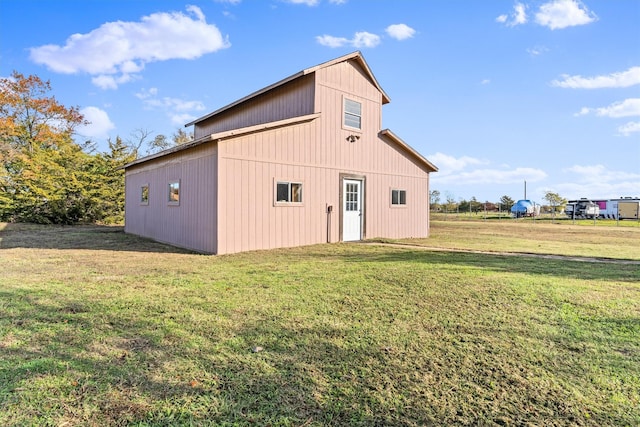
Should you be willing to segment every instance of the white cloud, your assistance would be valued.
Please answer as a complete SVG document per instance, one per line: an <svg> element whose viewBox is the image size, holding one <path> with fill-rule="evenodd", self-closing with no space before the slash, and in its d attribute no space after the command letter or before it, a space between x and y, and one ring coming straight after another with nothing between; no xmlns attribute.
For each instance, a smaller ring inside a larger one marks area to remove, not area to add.
<svg viewBox="0 0 640 427"><path fill-rule="evenodd" d="M379 35L363 31L354 33L353 38L337 37L329 35L316 36L315 39L321 45L333 48L336 48L346 46L351 46L359 49L364 47L369 48L373 48L377 46L381 43L381 38ZM397 40L404 40L413 37L417 31L405 24L394 24L387 27L385 31L391 37Z"/></svg>
<svg viewBox="0 0 640 427"><path fill-rule="evenodd" d="M599 116L603 117L618 118L625 117L640 116L640 98L630 98L620 102L616 102L606 107L596 108L591 108L583 107L580 112L575 114L577 116L587 115L593 113Z"/></svg>
<svg viewBox="0 0 640 427"><path fill-rule="evenodd" d="M566 28L572 26L585 25L595 21L599 18L578 0L554 0L541 5L535 16L535 21L540 25L545 26L553 30Z"/></svg>
<svg viewBox="0 0 640 427"><path fill-rule="evenodd" d="M485 79L481 81L482 86L483 85L487 85L491 83L491 80L489 79Z"/></svg>
<svg viewBox="0 0 640 427"><path fill-rule="evenodd" d="M167 97L158 97L158 88L152 88L148 89L143 89L134 95L142 101L145 108L162 111L171 121L175 125L183 125L198 117L191 113L205 110L205 105L200 101L190 101L177 98Z"/></svg>
<svg viewBox="0 0 640 427"><path fill-rule="evenodd" d="M514 3L514 10L511 15L505 14L501 15L496 18L496 22L504 24L511 27L524 24L528 21L526 11L527 6L519 2Z"/></svg>
<svg viewBox="0 0 640 427"><path fill-rule="evenodd" d="M205 54L229 47L230 43L221 34L217 27L207 23L201 10L195 6L187 6L188 15L180 12L156 13L142 17L139 22L109 22L86 34L72 34L63 46L51 44L30 49L30 57L36 63L45 65L53 71L68 74L87 73L91 75L94 84L105 89L114 89L120 84L133 80L144 68L147 63L175 59L195 59Z"/></svg>
<svg viewBox="0 0 640 427"><path fill-rule="evenodd" d="M519 25L527 23L526 7L524 4L520 3L516 3L514 6L513 25Z"/></svg>
<svg viewBox="0 0 640 427"><path fill-rule="evenodd" d="M309 6L316 6L319 2L319 0L284 0L288 3L295 4L303 4Z"/></svg>
<svg viewBox="0 0 640 427"><path fill-rule="evenodd" d="M624 136L630 136L631 134L640 133L640 122L629 122L619 127L618 128L618 134Z"/></svg>
<svg viewBox="0 0 640 427"><path fill-rule="evenodd" d="M611 170L609 170L603 165L598 164L596 165L575 165L565 169L563 171L578 175L581 181L584 181L590 184L596 183L600 181L604 182L608 182L632 180L640 180L640 173L635 173Z"/></svg>
<svg viewBox="0 0 640 427"><path fill-rule="evenodd" d="M318 36L316 37L316 41L321 45L333 48L349 45L358 48L367 47L372 48L377 46L380 42L380 36L366 32L356 32L353 39L349 39L341 37L336 37L328 35Z"/></svg>
<svg viewBox="0 0 640 427"><path fill-rule="evenodd" d="M428 156L428 157L434 164L438 165L439 172L438 173L442 175L461 170L471 165L477 165L486 163L485 161L467 156L465 156L458 158L439 152L436 153Z"/></svg>
<svg viewBox="0 0 640 427"><path fill-rule="evenodd" d="M158 93L158 89L154 87L151 88L147 90L145 89L140 90L142 91L137 93L136 92L135 96L140 99L147 99L153 97L155 97Z"/></svg>
<svg viewBox="0 0 640 427"><path fill-rule="evenodd" d="M370 48L376 47L380 42L380 38L378 35L366 32L356 32L352 41L353 46L357 48L365 47Z"/></svg>
<svg viewBox="0 0 640 427"><path fill-rule="evenodd" d="M496 184L516 184L524 181L531 182L541 181L547 177L546 173L539 169L524 167L506 170L498 169L478 169L446 175L436 175L432 178L434 183L441 184L447 183L459 185Z"/></svg>
<svg viewBox="0 0 640 427"><path fill-rule="evenodd" d="M608 170L605 166L597 164L598 165L575 165L562 171L572 176L572 183L559 184L557 187L560 192L571 197L604 198L612 198L624 196L638 196L638 190L640 187L640 173L635 173L612 170Z"/></svg>
<svg viewBox="0 0 640 427"><path fill-rule="evenodd" d="M412 28L404 24L394 24L387 27L385 31L391 37L398 40L403 40L411 38L415 35L416 31Z"/></svg>
<svg viewBox="0 0 640 427"><path fill-rule="evenodd" d="M198 118L198 116L186 113L178 113L174 114L170 114L169 116L172 124L176 125L177 126L182 126L186 123L188 123Z"/></svg>
<svg viewBox="0 0 640 427"><path fill-rule="evenodd" d="M116 89L121 84L126 83L139 78L139 76L131 74L123 74L119 76L103 75L96 76L91 79L92 83L102 89Z"/></svg>
<svg viewBox="0 0 640 427"><path fill-rule="evenodd" d="M432 180L434 184L448 184L465 185L488 184L509 184L520 183L526 180L530 182L540 181L546 178L547 174L543 171L539 169L525 167L513 168L490 168L489 162L471 157L465 156L457 158L439 152L427 156L439 169L438 173L433 175Z"/></svg>
<svg viewBox="0 0 640 427"><path fill-rule="evenodd" d="M115 128L114 124L110 119L106 111L96 107L91 106L81 109L80 112L89 123L89 124L82 126L77 129L77 133L88 138L107 138L109 131Z"/></svg>
<svg viewBox="0 0 640 427"><path fill-rule="evenodd" d="M548 51L549 49L543 46L538 46L531 48L527 49L527 53L532 56L538 56Z"/></svg>
<svg viewBox="0 0 640 427"><path fill-rule="evenodd" d="M180 112L187 111L202 111L206 109L203 103L199 101L188 101L176 98L164 97L160 101L156 103L156 106L165 108L169 108L174 111Z"/></svg>
<svg viewBox="0 0 640 427"><path fill-rule="evenodd" d="M324 35L322 36L317 36L316 41L321 45L333 48L341 47L347 45L352 43L349 39L341 37L336 37L328 35Z"/></svg>
<svg viewBox="0 0 640 427"><path fill-rule="evenodd" d="M557 87L577 89L589 89L612 88L624 88L640 84L640 66L632 67L625 71L604 75L592 77L583 77L579 75L572 76L568 75L562 75L562 80L554 80L551 84Z"/></svg>

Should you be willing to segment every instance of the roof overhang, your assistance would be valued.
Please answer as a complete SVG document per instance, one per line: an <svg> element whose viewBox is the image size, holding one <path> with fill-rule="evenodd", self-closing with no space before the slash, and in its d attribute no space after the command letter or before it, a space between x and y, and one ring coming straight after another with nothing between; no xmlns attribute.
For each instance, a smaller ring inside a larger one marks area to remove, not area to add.
<svg viewBox="0 0 640 427"><path fill-rule="evenodd" d="M423 156L390 130L386 129L379 132L379 135L386 137L392 141L397 145L404 151L416 160L420 164L426 168L430 172L437 172L438 168Z"/></svg>
<svg viewBox="0 0 640 427"><path fill-rule="evenodd" d="M277 121L241 128L231 130L209 135L205 137L183 144L178 145L151 155L140 158L123 166L121 169L125 169L163 157L189 149L203 144L209 142L218 142L227 139L290 125L312 121L319 117L320 113L305 115Z"/></svg>

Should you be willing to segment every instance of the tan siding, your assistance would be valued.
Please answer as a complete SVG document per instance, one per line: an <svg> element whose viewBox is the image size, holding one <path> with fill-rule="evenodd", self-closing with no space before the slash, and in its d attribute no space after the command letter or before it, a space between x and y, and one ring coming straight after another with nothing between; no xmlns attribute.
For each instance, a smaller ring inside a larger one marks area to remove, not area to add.
<svg viewBox="0 0 640 427"><path fill-rule="evenodd" d="M313 75L308 75L276 88L268 92L203 121L195 126L194 135L196 139L215 133L300 116L313 113L314 86Z"/></svg>
<svg viewBox="0 0 640 427"><path fill-rule="evenodd" d="M295 246L326 242L326 204L338 204L338 170L327 172L318 165L302 162L306 152L314 145L311 140L314 135L315 124L311 122L220 142L220 169L228 171L220 185L220 206L234 204L238 197L243 200L241 212L237 211L234 219L226 218L226 232L219 245L219 253L231 253L245 250ZM303 181L303 205L274 206L274 180ZM239 153L245 152L242 146L247 145L256 146L262 144L253 157L245 157ZM232 188L239 179L243 182L239 196ZM333 174L333 183L329 186L325 180ZM337 241L337 233L333 233L332 240ZM333 224L337 230L337 222Z"/></svg>
<svg viewBox="0 0 640 427"><path fill-rule="evenodd" d="M126 173L125 232L139 235L186 248L209 253L216 253L216 211L217 189L215 184L216 166L215 145L211 143L127 169ZM171 206L168 202L168 183L173 180L180 180L180 206ZM149 203L146 207L139 202L141 185L149 184Z"/></svg>
<svg viewBox="0 0 640 427"><path fill-rule="evenodd" d="M196 138L223 131L317 112L322 114L318 119L231 137L135 166L127 169L127 231L206 252L225 253L322 243L327 241L327 205L333 205L329 240L334 243L340 239L341 208L340 204L341 174L365 177L365 237L424 237L428 235L428 200L429 176L424 165L414 160L390 138L380 135L382 94L355 60L320 68L312 75L294 80L197 124ZM138 205L139 187L145 180L155 187L165 188L170 178L182 178L180 208L168 207L163 193L163 202L147 209ZM276 179L303 182L303 205L274 206L274 183ZM362 130L357 132L342 126L344 96L362 103ZM391 207L391 188L407 190L407 206ZM353 133L361 138L353 143L346 139Z"/></svg>
<svg viewBox="0 0 640 427"><path fill-rule="evenodd" d="M219 154L221 175L220 188L220 205L227 207L227 217L219 225L225 232L219 244L219 253L230 253L248 250L287 247L327 242L327 205L335 206L331 218L330 240L335 243L339 238L340 205L339 207L340 172L366 176L366 208L365 212L367 237L425 237L428 233L426 216L428 189L428 176L417 164L411 161L395 146L377 136L364 138L354 143L347 142L345 138L329 139L317 144L316 136L326 125L323 119L220 141ZM304 182L303 206L274 206L274 182L278 179ZM407 190L408 204L404 207L391 207L390 188ZM319 145L324 146L328 155L339 165L324 162L317 154Z"/></svg>
<svg viewBox="0 0 640 427"><path fill-rule="evenodd" d="M366 177L366 197L365 216L367 237L424 237L428 235L428 175L422 166L412 160L394 144L379 136L381 125L382 96L373 83L369 80L356 63L344 62L317 72L316 109L323 112L319 133L324 156L320 163L326 167ZM343 100L344 96L362 103L362 130L359 132L342 127L343 113ZM390 207L390 187L405 189L410 202L404 208ZM352 134L357 135L361 138L352 144L345 139Z"/></svg>

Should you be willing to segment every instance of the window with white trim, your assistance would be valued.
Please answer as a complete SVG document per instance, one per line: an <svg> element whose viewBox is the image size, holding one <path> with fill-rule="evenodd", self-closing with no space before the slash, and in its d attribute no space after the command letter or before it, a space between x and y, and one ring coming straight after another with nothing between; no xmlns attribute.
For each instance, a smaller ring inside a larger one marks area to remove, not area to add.
<svg viewBox="0 0 640 427"><path fill-rule="evenodd" d="M360 102L354 101L350 99L344 98L344 112L343 125L348 128L361 129L362 123L362 106Z"/></svg>
<svg viewBox="0 0 640 427"><path fill-rule="evenodd" d="M406 205L406 190L392 189L391 192L391 205L394 206Z"/></svg>
<svg viewBox="0 0 640 427"><path fill-rule="evenodd" d="M288 203L302 203L302 189L303 185L299 182L277 181L275 194L276 196L275 202L279 204Z"/></svg>
<svg viewBox="0 0 640 427"><path fill-rule="evenodd" d="M149 203L149 186L150 185L146 184L141 186L140 200L140 204L143 205L148 205Z"/></svg>
<svg viewBox="0 0 640 427"><path fill-rule="evenodd" d="M179 205L180 197L180 181L173 181L168 184L168 203L172 205Z"/></svg>

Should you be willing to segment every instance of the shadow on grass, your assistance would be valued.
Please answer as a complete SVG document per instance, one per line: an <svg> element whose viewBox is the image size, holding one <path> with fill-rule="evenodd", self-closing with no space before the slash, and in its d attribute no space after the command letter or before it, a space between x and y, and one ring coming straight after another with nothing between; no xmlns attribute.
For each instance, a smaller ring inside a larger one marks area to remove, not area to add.
<svg viewBox="0 0 640 427"><path fill-rule="evenodd" d="M376 375L368 376L363 368L384 370L386 353L371 343L352 348L340 347L333 341L353 332L326 325L308 328L289 327L282 321L262 321L251 318L235 327L232 342L216 336L197 334L197 341L206 340L207 353L194 346L192 324L168 327L168 318L153 315L141 321L139 316L91 301L80 301L54 293L38 292L36 297L25 291L0 291L0 300L9 301L6 314L0 321L0 413L11 414L16 425L33 425L48 419L52 424L113 425L291 425L422 425L434 422L422 407L403 408L403 401L396 399L381 405L377 393L381 388ZM256 343L263 346L259 352L254 349Z"/></svg>
<svg viewBox="0 0 640 427"><path fill-rule="evenodd" d="M122 251L172 253L193 253L193 252L140 237L124 233L124 227L118 226L84 225L67 226L5 223L0 225L0 249L24 248L43 249L76 249Z"/></svg>
<svg viewBox="0 0 640 427"><path fill-rule="evenodd" d="M455 328L433 325L435 333L423 332L424 343L413 337L404 349L400 339L392 346L378 340L397 338L388 334L368 334L356 324L314 322L301 325L292 320L257 312L220 334L194 322L172 322L171 313L140 315L99 303L46 292L33 295L25 291L1 291L0 300L9 302L0 325L0 413L14 412L15 425L60 424L97 426L132 425L350 425L383 426L432 425L525 425L531 422L554 425L627 425L635 414L593 413L586 417L584 404L562 385L582 380L583 370L573 368L563 377L553 377L582 357L578 350L589 345L589 337L573 336L570 347L550 359L510 344L513 340L496 330L488 335L472 328L462 333ZM539 337L535 331L521 331L524 339L543 345L554 335ZM635 323L614 326L637 328ZM634 352L635 344L622 351ZM607 366L614 362L599 360Z"/></svg>
<svg viewBox="0 0 640 427"><path fill-rule="evenodd" d="M474 267L488 271L507 273L521 273L539 276L564 277L575 279L633 282L640 282L640 269L637 263L620 264L577 261L570 258L564 259L549 259L539 256L519 256L482 253L470 253L441 250L434 251L396 247L374 246L361 247L355 244L349 244L349 249L331 254L324 252L314 254L315 250L309 247L308 256L313 257L338 257L348 263L382 263L437 264L466 267Z"/></svg>

